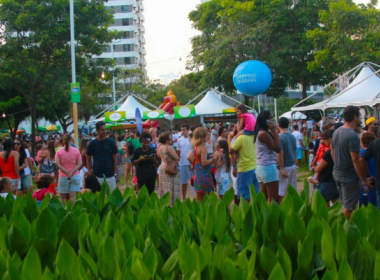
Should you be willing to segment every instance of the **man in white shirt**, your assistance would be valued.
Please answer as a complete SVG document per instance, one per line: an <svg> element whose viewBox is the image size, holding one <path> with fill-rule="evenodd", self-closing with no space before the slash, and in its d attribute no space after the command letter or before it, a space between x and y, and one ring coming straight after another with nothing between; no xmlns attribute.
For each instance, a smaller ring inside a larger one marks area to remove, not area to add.
<svg viewBox="0 0 380 280"><path fill-rule="evenodd" d="M303 145L302 139L302 135L299 131L299 128L297 124L293 126L293 128L294 130L292 134L295 136L296 140L297 151L296 164L297 168L301 167L300 166L300 161L303 157L304 146Z"/></svg>
<svg viewBox="0 0 380 280"><path fill-rule="evenodd" d="M182 196L183 202L186 198L187 188L187 185L192 175L191 166L188 160L187 161L187 156L190 151L192 146L190 141L189 134L190 128L188 124L182 124L181 127L182 137L178 139L177 146L177 150L176 148L177 153L180 158L179 164L180 174L180 178L182 186ZM174 141L174 136L173 139Z"/></svg>
<svg viewBox="0 0 380 280"><path fill-rule="evenodd" d="M172 138L173 142L173 146L175 150L177 147L177 142L179 138L178 134L176 130L173 130Z"/></svg>

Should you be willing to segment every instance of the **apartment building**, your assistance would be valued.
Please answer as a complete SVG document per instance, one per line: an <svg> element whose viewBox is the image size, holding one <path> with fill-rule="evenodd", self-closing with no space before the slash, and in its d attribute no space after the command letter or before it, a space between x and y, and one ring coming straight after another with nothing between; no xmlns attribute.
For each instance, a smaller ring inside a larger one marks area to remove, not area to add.
<svg viewBox="0 0 380 280"><path fill-rule="evenodd" d="M146 64L145 57L146 53L145 46L145 37L144 18L143 13L144 9L143 0L110 0L104 4L107 9L114 11L114 21L108 29L120 31L124 34L121 39L115 40L110 44L108 49L101 55L95 58L100 58L115 59L117 67L122 67L126 69L130 69L139 68L146 72Z"/></svg>

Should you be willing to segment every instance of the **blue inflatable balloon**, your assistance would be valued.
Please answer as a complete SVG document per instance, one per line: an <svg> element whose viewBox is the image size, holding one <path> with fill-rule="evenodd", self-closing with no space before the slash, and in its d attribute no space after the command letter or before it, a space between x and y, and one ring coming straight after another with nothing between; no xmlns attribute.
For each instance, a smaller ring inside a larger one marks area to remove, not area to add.
<svg viewBox="0 0 380 280"><path fill-rule="evenodd" d="M242 63L235 69L233 77L233 82L237 90L246 95L256 96L265 92L269 88L272 81L272 75L270 70L268 66L264 63L260 61L255 60L251 60Z"/></svg>

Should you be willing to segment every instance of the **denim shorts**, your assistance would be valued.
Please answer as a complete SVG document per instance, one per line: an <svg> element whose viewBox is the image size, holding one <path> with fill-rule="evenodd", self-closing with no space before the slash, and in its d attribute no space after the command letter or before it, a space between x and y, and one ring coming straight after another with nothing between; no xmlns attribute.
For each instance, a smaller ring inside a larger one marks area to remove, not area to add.
<svg viewBox="0 0 380 280"><path fill-rule="evenodd" d="M190 168L190 165L180 165L179 168L180 174L180 178L181 184L186 184L190 181L192 174L192 172Z"/></svg>
<svg viewBox="0 0 380 280"><path fill-rule="evenodd" d="M279 178L278 171L275 164L267 165L263 165L257 164L256 171L256 176L258 181L264 183L264 184L276 181L279 181Z"/></svg>
<svg viewBox="0 0 380 280"><path fill-rule="evenodd" d="M336 185L335 182L321 182L317 187L317 189L321 194L325 200L327 202L340 199L339 198L339 193Z"/></svg>
<svg viewBox="0 0 380 280"><path fill-rule="evenodd" d="M132 162L130 157L125 157L125 163L132 163Z"/></svg>
<svg viewBox="0 0 380 280"><path fill-rule="evenodd" d="M252 183L255 189L256 193L258 193L259 189L259 183L256 176L256 172L255 169L252 170L244 172L238 172L237 175L237 196L239 199L242 195L244 197L243 198L247 200L250 199L250 186Z"/></svg>
<svg viewBox="0 0 380 280"><path fill-rule="evenodd" d="M244 135L249 135L250 136L254 135L254 131L249 131L244 129L243 131Z"/></svg>
<svg viewBox="0 0 380 280"><path fill-rule="evenodd" d="M230 187L230 182L229 178L226 179L220 182L217 182L217 186L218 194L220 195L224 195L226 192Z"/></svg>
<svg viewBox="0 0 380 280"><path fill-rule="evenodd" d="M19 186L19 190L29 189L29 182L27 177L24 173L23 175L21 175L20 185Z"/></svg>
<svg viewBox="0 0 380 280"><path fill-rule="evenodd" d="M59 177L58 185L59 193L62 194L66 194L70 192L79 192L80 190L80 176L79 174L74 176L69 181L67 177Z"/></svg>
<svg viewBox="0 0 380 280"><path fill-rule="evenodd" d="M17 179L11 179L12 181L12 191L20 190L21 183L21 179L19 180L18 181L18 185L17 183Z"/></svg>

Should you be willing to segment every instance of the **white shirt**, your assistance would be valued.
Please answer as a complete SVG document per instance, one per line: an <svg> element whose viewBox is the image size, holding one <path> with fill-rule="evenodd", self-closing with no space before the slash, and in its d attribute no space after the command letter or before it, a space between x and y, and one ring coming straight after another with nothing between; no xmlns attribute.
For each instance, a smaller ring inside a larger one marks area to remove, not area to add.
<svg viewBox="0 0 380 280"><path fill-rule="evenodd" d="M302 146L299 140L303 141L302 140L302 134L298 131L294 131L292 134L294 135L297 141L296 142L296 147L298 148L302 148Z"/></svg>
<svg viewBox="0 0 380 280"><path fill-rule="evenodd" d="M177 147L178 142L175 142L173 141L179 139L179 137L177 133L173 134L172 133L173 147Z"/></svg>
<svg viewBox="0 0 380 280"><path fill-rule="evenodd" d="M8 194L9 193L0 193L0 196L4 198L6 198ZM12 194L15 199L16 199L16 196Z"/></svg>
<svg viewBox="0 0 380 280"><path fill-rule="evenodd" d="M308 120L307 123L308 129L312 129L313 127L313 120Z"/></svg>
<svg viewBox="0 0 380 280"><path fill-rule="evenodd" d="M29 175L31 172L30 168L29 167L29 160L28 163L27 167L24 168L24 173L25 175ZM30 155L28 150L26 149L25 148L25 152L28 159L30 158Z"/></svg>
<svg viewBox="0 0 380 280"><path fill-rule="evenodd" d="M182 137L178 139L177 146L177 150L180 151L181 151L179 165L190 165L189 161L187 160L187 156L190 151L192 147L189 137L185 138L182 135Z"/></svg>

